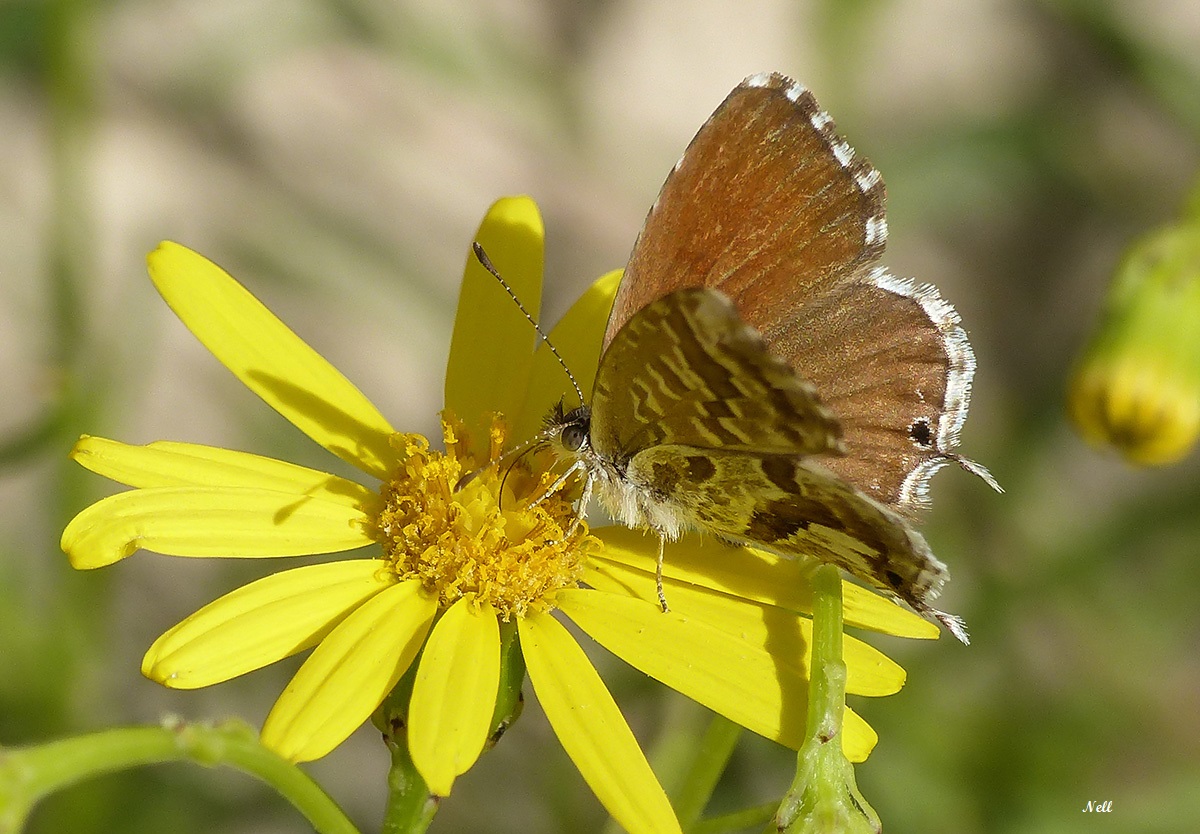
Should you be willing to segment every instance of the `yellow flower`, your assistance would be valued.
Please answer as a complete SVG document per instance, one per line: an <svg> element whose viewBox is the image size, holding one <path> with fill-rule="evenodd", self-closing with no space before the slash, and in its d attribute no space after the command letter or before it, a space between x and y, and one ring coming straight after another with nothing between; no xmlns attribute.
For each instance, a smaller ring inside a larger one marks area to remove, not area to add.
<svg viewBox="0 0 1200 834"><path fill-rule="evenodd" d="M1113 446L1132 462L1145 465L1170 464L1186 456L1200 437L1200 220L1194 218L1149 234L1131 247L1115 277L1101 320L1074 374L1068 397L1068 411L1081 434L1095 446Z"/></svg>
<svg viewBox="0 0 1200 834"><path fill-rule="evenodd" d="M565 497L530 505L551 477L541 461L513 469L504 484L494 466L455 492L461 474L494 459L506 444L531 436L566 386L561 371L506 295L472 257L466 268L445 384L445 452L436 452L419 436L398 434L365 396L220 268L178 244L164 243L148 257L151 278L169 305L207 348L261 398L321 445L379 482L374 488L294 464L218 448L167 441L138 447L85 435L72 452L79 464L133 488L104 499L79 513L63 532L62 545L76 569L108 566L142 548L170 555L247 558L325 554L378 544L380 555L311 565L268 575L209 604L158 638L145 657L142 672L169 687L196 688L222 682L302 651L313 650L264 721L263 742L296 762L324 756L367 719L419 655L408 715L408 741L413 761L434 795L446 795L484 749L498 691L501 621L514 622L533 689L562 744L604 806L624 828L638 833L679 830L671 808L611 695L556 611L631 665L760 734L795 748L803 741L811 629L810 566L688 538L666 550L666 586L673 610L663 614L655 600L655 540L621 527L564 537L575 512ZM507 198L493 205L476 236L520 297L537 314L541 290L543 230L537 207L529 198ZM551 334L588 391L619 272L602 277L579 299ZM935 638L936 627L861 588L845 586L845 622L891 634ZM847 692L863 695L888 695L903 686L904 670L869 645L846 637ZM847 709L843 745L851 760L865 759L877 737L861 718Z"/></svg>

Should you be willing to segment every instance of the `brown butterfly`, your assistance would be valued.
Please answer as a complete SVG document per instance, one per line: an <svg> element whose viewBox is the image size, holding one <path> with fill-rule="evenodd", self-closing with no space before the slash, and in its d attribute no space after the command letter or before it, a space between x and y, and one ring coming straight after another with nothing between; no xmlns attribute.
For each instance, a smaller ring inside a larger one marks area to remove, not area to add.
<svg viewBox="0 0 1200 834"><path fill-rule="evenodd" d="M949 575L912 523L926 502L931 475L951 460L1000 489L987 470L953 452L967 412L975 359L956 312L930 285L916 286L874 265L885 246L884 185L879 172L850 148L808 90L780 74L759 74L740 83L702 127L664 184L635 245L612 308L591 402L568 412L559 405L546 420L559 452L585 473L584 500L595 490L614 519L631 527L653 529L660 537L658 588L663 607L661 543L696 528L726 540L791 556L811 556L836 565L938 621L967 643L963 622L930 606Z"/></svg>

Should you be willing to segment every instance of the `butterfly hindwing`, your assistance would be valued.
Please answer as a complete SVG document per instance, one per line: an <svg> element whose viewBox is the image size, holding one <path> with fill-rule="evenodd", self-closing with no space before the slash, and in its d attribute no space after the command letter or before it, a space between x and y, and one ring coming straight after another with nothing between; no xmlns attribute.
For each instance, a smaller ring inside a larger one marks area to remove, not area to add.
<svg viewBox="0 0 1200 834"><path fill-rule="evenodd" d="M760 336L741 321L732 305L721 293L704 288L674 292L642 308L626 323L603 356L596 377L592 401L591 446L601 457L622 462L641 450L658 444L678 444L736 452L817 454L839 451L837 420L820 403L811 387L788 364L769 352Z"/></svg>
<svg viewBox="0 0 1200 834"><path fill-rule="evenodd" d="M836 565L863 580L902 599L920 613L932 612L930 605L947 579L947 569L931 552L924 538L890 509L819 467L793 455L749 454L674 445L658 445L637 453L630 462L626 477L640 489L671 506L685 523L729 540L793 557L813 557Z"/></svg>

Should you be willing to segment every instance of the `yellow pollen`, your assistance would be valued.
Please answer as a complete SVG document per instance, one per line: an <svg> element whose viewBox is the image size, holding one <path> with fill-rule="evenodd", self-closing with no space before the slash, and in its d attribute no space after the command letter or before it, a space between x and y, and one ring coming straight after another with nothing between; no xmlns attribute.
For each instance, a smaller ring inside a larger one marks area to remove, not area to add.
<svg viewBox="0 0 1200 834"><path fill-rule="evenodd" d="M584 560L601 547L583 522L568 540L567 536L576 516L569 493L558 492L533 505L555 479L548 466L528 465L529 454L507 473L491 466L455 491L459 479L482 463L496 461L507 437L503 418L495 415L489 430L488 447L479 460L471 453L469 439L462 425L448 411L442 415L446 453L431 451L427 439L417 434L395 434L391 441L402 455L397 470L381 490L385 505L376 522L385 560L399 579L419 578L444 608L466 595L490 603L504 619L552 609L557 590L578 584Z"/></svg>

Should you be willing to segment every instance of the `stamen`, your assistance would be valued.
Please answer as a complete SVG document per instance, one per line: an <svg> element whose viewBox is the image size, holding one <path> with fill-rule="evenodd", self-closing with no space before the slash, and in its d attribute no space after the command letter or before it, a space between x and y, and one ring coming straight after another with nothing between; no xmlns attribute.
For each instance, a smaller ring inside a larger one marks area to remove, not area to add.
<svg viewBox="0 0 1200 834"><path fill-rule="evenodd" d="M464 427L447 413L443 421L447 453L431 452L427 440L417 435L395 435L392 442L405 452L395 474L381 489L384 506L376 522L388 567L400 578L419 578L444 608L468 595L491 603L504 619L553 608L557 590L579 583L584 559L600 548L575 511L573 498L551 474L549 455L531 454L506 471L505 478L516 500L506 501L507 510L500 507L501 478L495 465L506 433L503 421L497 416L491 427L485 465L478 468ZM462 471L474 467L480 474L464 480ZM529 495L542 496L532 504ZM583 536L573 535L582 525Z"/></svg>

